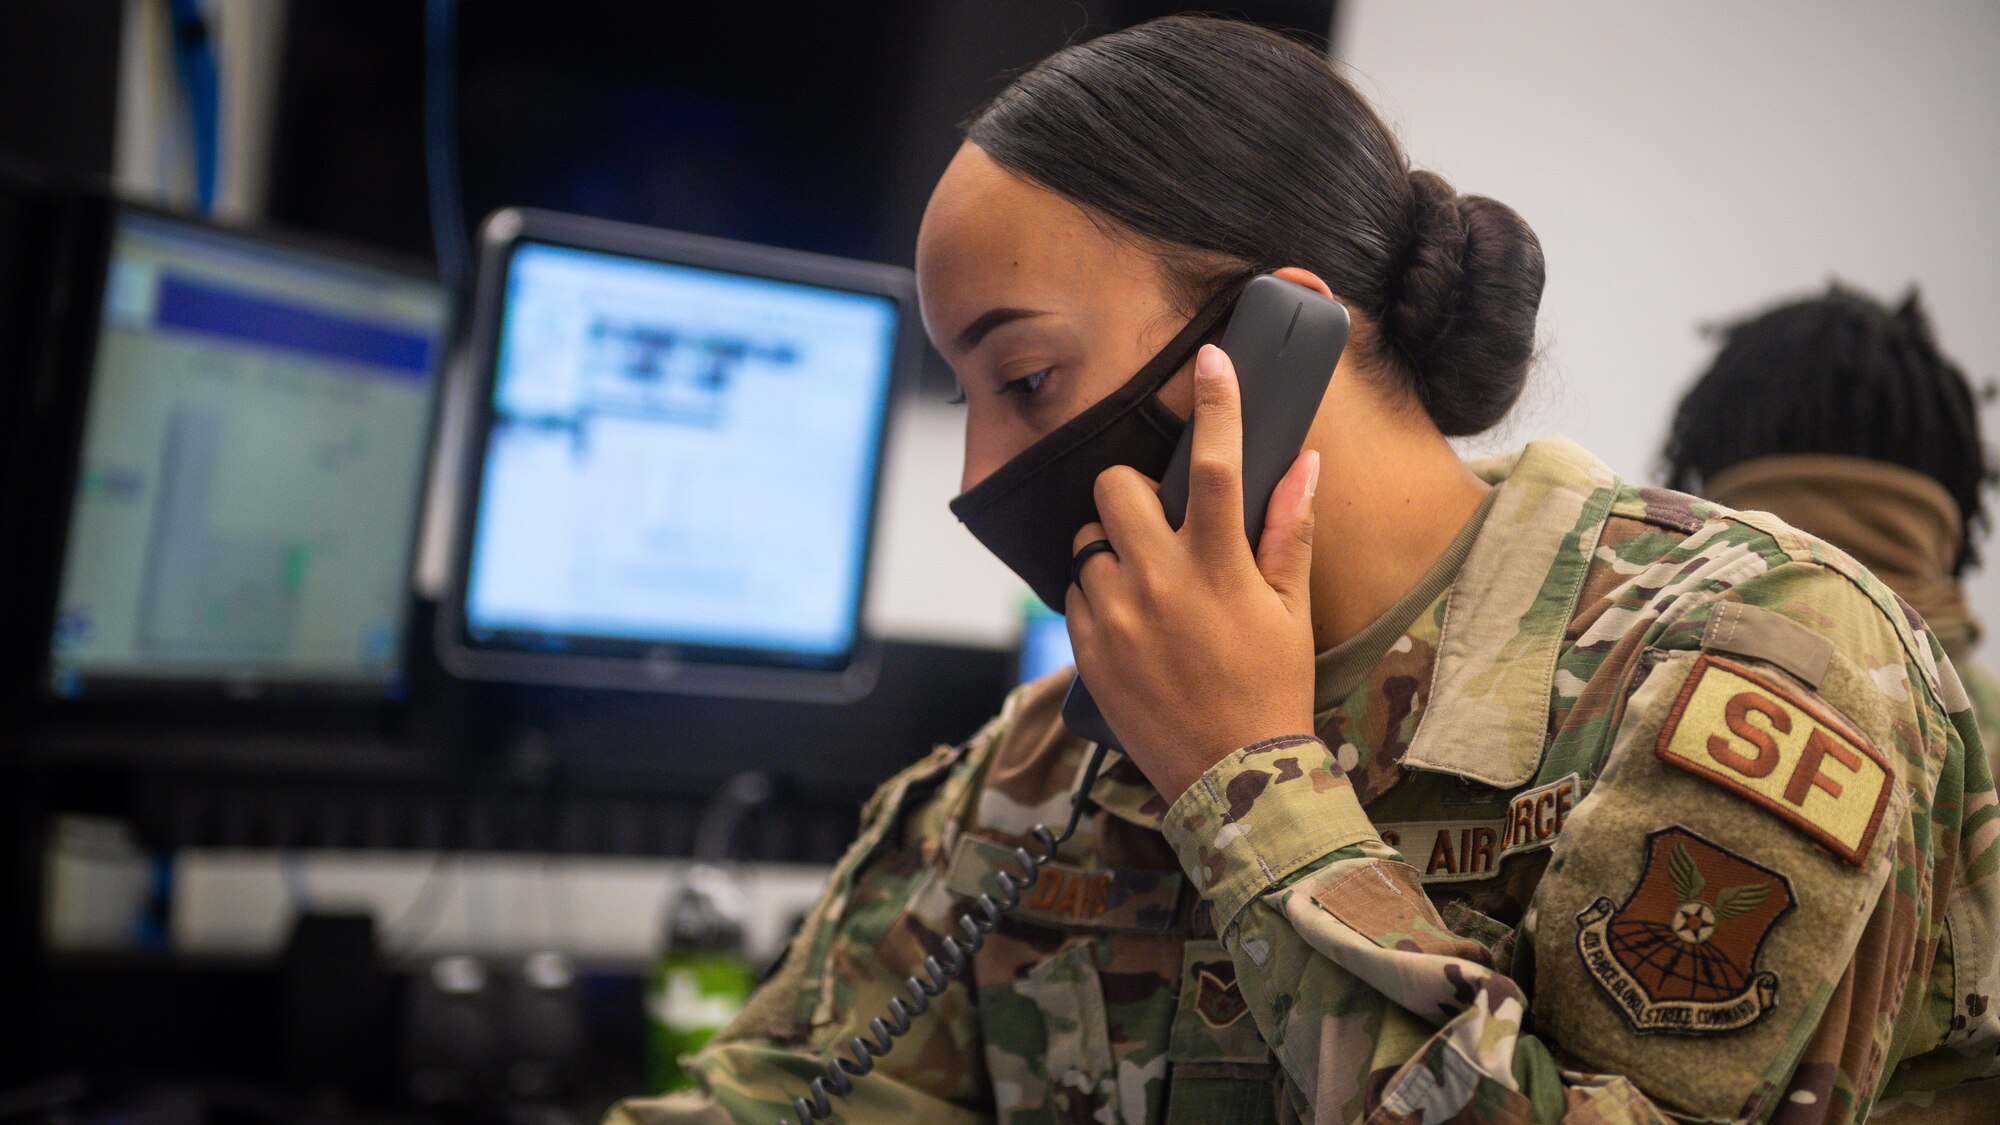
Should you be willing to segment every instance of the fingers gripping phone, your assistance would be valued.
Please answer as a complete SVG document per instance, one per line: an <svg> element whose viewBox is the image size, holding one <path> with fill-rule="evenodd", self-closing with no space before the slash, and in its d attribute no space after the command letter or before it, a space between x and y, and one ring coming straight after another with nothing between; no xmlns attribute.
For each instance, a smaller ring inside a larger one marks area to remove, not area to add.
<svg viewBox="0 0 2000 1125"><path fill-rule="evenodd" d="M1245 530L1253 549L1261 534L1270 495L1298 455L1349 335L1350 319L1342 304L1269 274L1248 282L1219 341L1236 368L1241 388ZM1073 681L1062 714L1069 729L1098 744L1082 772L1066 827L1059 835L1039 823L1030 831L1038 850L1013 849L1019 874L997 871L998 897L984 893L958 920L959 934L944 937L939 955L929 957L903 984L907 997L892 998L882 1016L868 1022L868 1035L851 1038L848 1058L835 1055L792 1106L799 1125L827 1120L833 1112L832 1101L850 1093L854 1078L866 1075L955 977L964 973L1003 914L1013 909L1080 823L1107 747L1117 746L1115 737L1080 678ZM1178 530L1186 517L1193 424L1185 430L1162 479L1159 495L1169 523Z"/></svg>
<svg viewBox="0 0 2000 1125"><path fill-rule="evenodd" d="M1300 285L1266 274L1249 281L1226 325L1220 345L1235 366L1241 394L1245 531L1253 550L1259 542L1271 494L1299 454L1350 332L1350 319L1343 305ZM1178 529L1185 520L1194 423L1183 434L1160 483L1159 497L1170 525ZM1072 682L1061 715L1073 732L1100 744L1117 746L1116 737L1079 674Z"/></svg>

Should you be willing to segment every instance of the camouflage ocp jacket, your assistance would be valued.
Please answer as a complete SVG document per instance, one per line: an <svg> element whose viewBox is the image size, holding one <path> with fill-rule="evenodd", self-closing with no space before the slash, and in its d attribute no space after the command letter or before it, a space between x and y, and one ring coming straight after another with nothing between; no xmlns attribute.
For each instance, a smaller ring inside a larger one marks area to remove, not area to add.
<svg viewBox="0 0 2000 1125"><path fill-rule="evenodd" d="M1874 1112L1991 1121L2000 1046L2000 805L1957 676L1919 620L1851 559L1769 517L1623 483L1579 447L1552 439L1489 467L1495 497L1455 579L1344 699L1327 700L1318 734L1245 747L1216 765L1170 807L1116 752L1091 792L1096 810L953 986L837 1108L849 1122L1633 1122L1670 1120L1851 1122ZM703 1090L621 1104L617 1123L771 1122L886 1004L1036 824L1062 825L1088 746L1060 726L1061 675L1025 686L965 745L941 748L885 786L777 974L693 1064Z"/></svg>

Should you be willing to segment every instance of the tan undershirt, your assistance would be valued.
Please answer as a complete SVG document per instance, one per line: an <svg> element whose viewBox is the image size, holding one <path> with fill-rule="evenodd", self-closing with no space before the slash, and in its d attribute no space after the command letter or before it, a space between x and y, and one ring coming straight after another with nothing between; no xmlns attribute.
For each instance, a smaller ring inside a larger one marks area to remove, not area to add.
<svg viewBox="0 0 2000 1125"><path fill-rule="evenodd" d="M1406 594L1376 620L1345 641L1318 653L1315 659L1315 723L1322 726L1334 708L1344 701L1411 626L1453 583L1479 534L1498 491L1491 489L1431 569Z"/></svg>

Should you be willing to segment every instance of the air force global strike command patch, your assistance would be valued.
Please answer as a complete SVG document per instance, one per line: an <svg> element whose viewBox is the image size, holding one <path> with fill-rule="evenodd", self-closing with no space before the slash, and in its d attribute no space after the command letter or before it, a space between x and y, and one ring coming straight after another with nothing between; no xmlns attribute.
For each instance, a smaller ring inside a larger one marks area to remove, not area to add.
<svg viewBox="0 0 2000 1125"><path fill-rule="evenodd" d="M1794 908L1795 898L1787 877L1734 854L1678 825L1648 834L1640 881L1622 905L1600 896L1578 915L1577 947L1587 973L1610 998L1635 1033L1693 1036L1721 1034L1748 1027L1779 1004L1778 974L1757 968L1757 955L1773 927Z"/></svg>
<svg viewBox="0 0 2000 1125"><path fill-rule="evenodd" d="M1882 755L1829 711L1773 678L1728 661L1705 655L1696 662L1658 736L1654 751L1667 763L1716 784L1776 814L1848 864L1861 866L1884 816L1892 790L1890 768Z"/></svg>

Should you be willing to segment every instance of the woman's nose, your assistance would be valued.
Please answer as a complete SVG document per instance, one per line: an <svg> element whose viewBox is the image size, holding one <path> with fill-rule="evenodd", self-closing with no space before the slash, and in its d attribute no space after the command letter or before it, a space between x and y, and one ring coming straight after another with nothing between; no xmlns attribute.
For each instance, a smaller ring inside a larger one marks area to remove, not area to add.
<svg viewBox="0 0 2000 1125"><path fill-rule="evenodd" d="M1006 451L992 448L989 444L980 442L968 432L961 474L960 493L969 491L1001 466L1011 454Z"/></svg>

